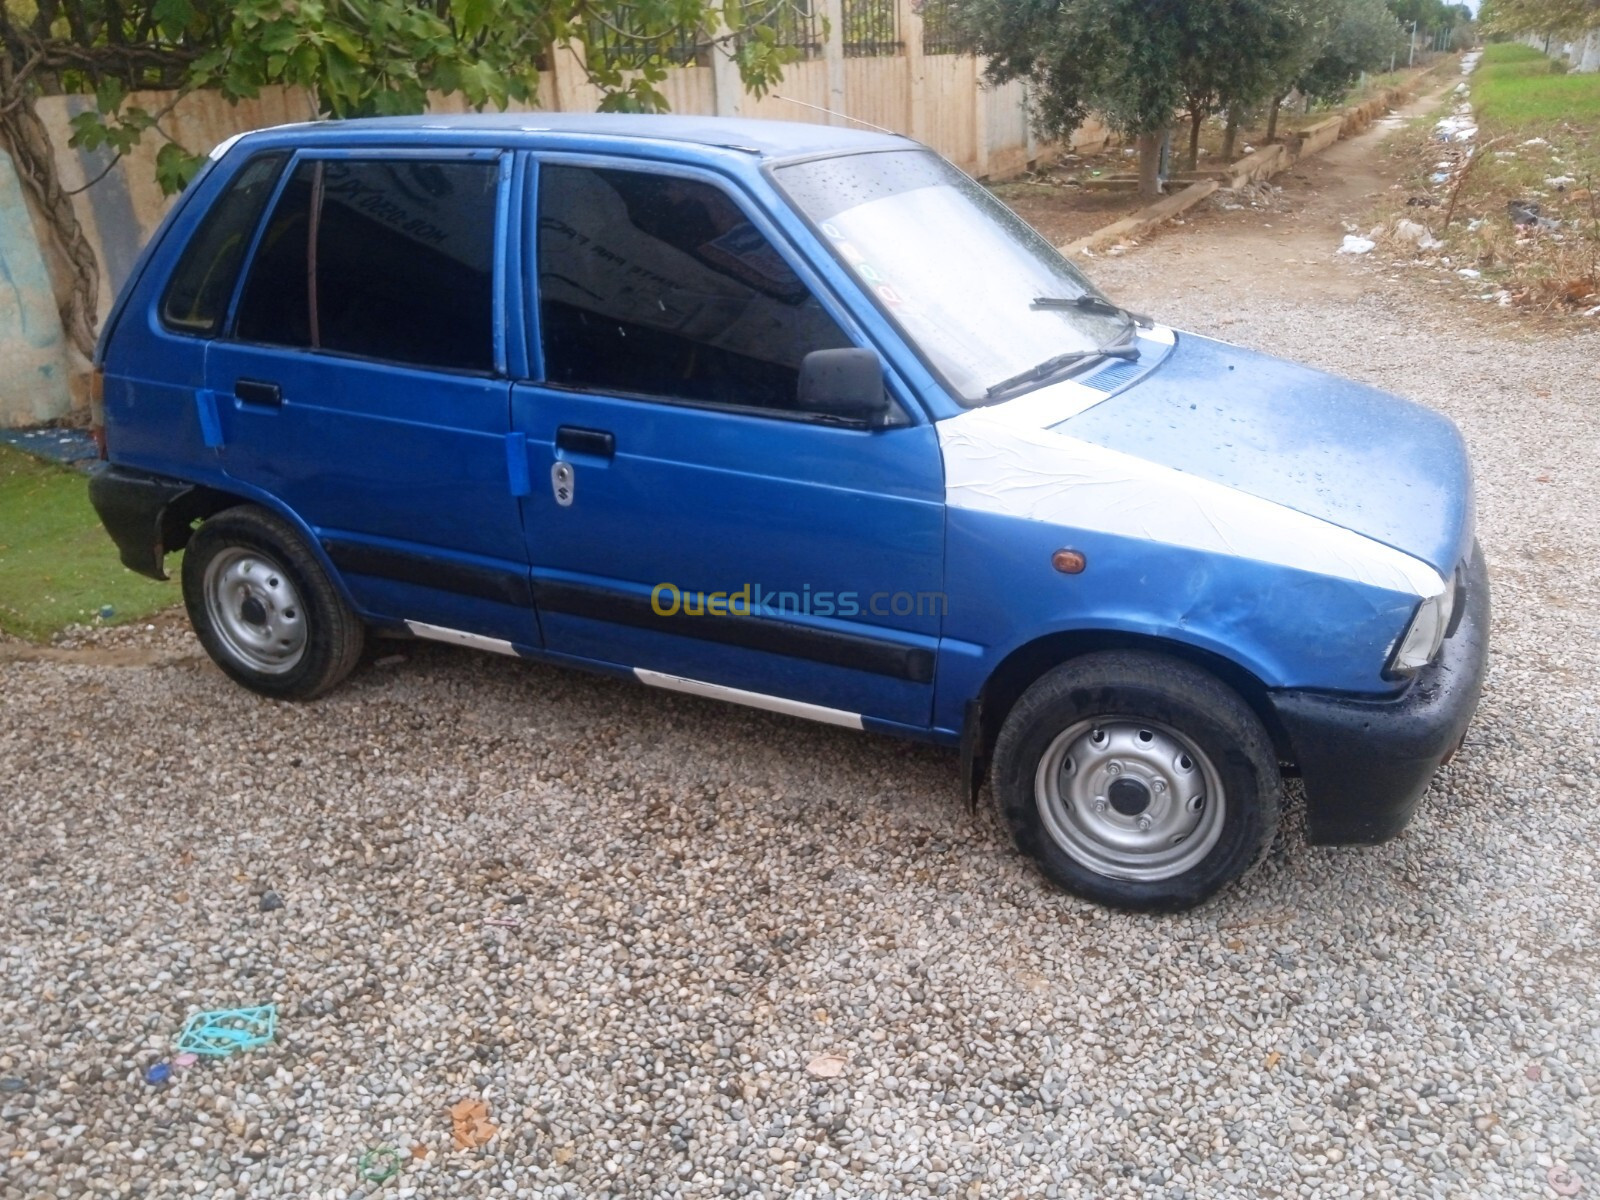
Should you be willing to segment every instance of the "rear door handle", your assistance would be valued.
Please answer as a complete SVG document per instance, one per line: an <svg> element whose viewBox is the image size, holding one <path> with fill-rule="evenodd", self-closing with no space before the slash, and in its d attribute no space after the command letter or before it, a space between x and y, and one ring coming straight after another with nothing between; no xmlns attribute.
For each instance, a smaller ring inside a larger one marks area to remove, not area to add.
<svg viewBox="0 0 1600 1200"><path fill-rule="evenodd" d="M611 432L571 426L559 426L556 435L556 447L568 452L606 458L613 458L615 451L615 437Z"/></svg>
<svg viewBox="0 0 1600 1200"><path fill-rule="evenodd" d="M268 406L282 406L282 395L280 386L275 383L241 378L236 381L234 391L236 399L245 403Z"/></svg>

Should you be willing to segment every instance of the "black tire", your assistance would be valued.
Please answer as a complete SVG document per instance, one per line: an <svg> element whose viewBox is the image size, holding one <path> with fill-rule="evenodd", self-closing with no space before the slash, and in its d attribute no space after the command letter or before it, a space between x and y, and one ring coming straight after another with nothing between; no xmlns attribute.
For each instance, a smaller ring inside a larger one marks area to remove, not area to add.
<svg viewBox="0 0 1600 1200"><path fill-rule="evenodd" d="M226 509L205 521L192 535L182 563L183 593L191 624L209 656L231 679L261 694L278 699L309 700L329 690L347 676L359 660L364 643L365 628L294 527L285 519L260 506L245 505Z"/></svg>
<svg viewBox="0 0 1600 1200"><path fill-rule="evenodd" d="M1136 911L1178 911L1198 905L1258 865L1275 837L1282 805L1282 782L1271 740L1257 717L1236 694L1213 677L1184 662L1146 652L1116 651L1086 655L1047 672L1021 696L1005 720L995 748L993 784L997 802L1019 849L1035 860L1050 879L1073 893L1106 905Z"/></svg>

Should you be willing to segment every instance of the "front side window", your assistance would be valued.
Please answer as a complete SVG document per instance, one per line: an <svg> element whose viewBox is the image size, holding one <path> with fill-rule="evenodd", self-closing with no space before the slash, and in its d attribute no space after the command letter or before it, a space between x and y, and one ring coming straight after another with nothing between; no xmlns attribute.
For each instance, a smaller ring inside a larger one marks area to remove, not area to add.
<svg viewBox="0 0 1600 1200"><path fill-rule="evenodd" d="M288 155L272 152L247 161L210 208L186 246L163 295L161 313L163 324L176 331L204 336L214 335L221 327L245 252Z"/></svg>
<svg viewBox="0 0 1600 1200"><path fill-rule="evenodd" d="M931 151L907 150L838 156L778 167L774 177L794 205L819 229L837 257L848 265L964 405L980 404L1012 391L1000 385L1058 355L1095 350L1127 336L1128 320L1040 235L979 185Z"/></svg>
<svg viewBox="0 0 1600 1200"><path fill-rule="evenodd" d="M703 181L633 170L548 165L540 169L538 255L540 321L547 381L558 386L771 410L796 410L799 366L807 352L852 344L772 244L723 190Z"/></svg>
<svg viewBox="0 0 1600 1200"><path fill-rule="evenodd" d="M302 161L288 182L264 232L241 297L234 333L244 341L323 350L404 364L475 371L493 370L493 291L498 163L331 159Z"/></svg>

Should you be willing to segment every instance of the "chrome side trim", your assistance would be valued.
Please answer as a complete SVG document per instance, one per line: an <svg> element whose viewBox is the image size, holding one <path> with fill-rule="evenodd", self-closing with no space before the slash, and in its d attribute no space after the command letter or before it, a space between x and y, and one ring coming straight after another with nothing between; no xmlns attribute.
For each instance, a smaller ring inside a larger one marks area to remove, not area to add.
<svg viewBox="0 0 1600 1200"><path fill-rule="evenodd" d="M859 730L863 728L862 715L817 705L642 669L636 667L633 673L641 683L671 691L722 700L764 710Z"/></svg>

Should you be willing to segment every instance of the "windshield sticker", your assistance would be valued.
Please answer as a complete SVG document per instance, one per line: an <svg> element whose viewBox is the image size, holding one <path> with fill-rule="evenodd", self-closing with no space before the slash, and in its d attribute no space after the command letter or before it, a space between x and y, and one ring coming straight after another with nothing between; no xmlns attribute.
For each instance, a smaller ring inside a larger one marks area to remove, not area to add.
<svg viewBox="0 0 1600 1200"><path fill-rule="evenodd" d="M864 255L843 234L834 224L826 222L820 226L824 233L833 240L840 256L847 261L860 277L870 285L875 295L886 305L895 309L904 310L908 307L904 298L886 281L881 273L867 261Z"/></svg>

